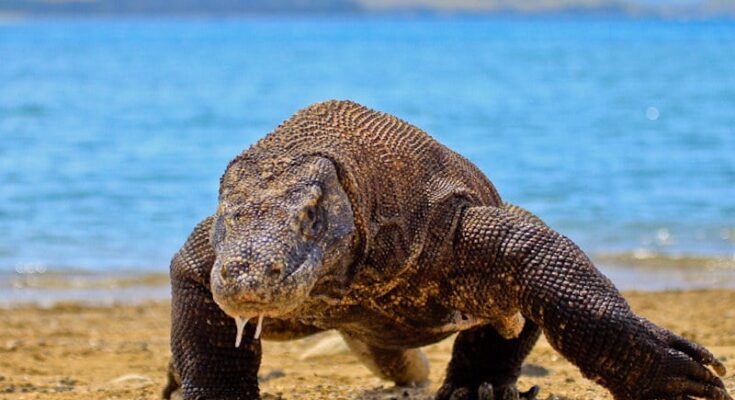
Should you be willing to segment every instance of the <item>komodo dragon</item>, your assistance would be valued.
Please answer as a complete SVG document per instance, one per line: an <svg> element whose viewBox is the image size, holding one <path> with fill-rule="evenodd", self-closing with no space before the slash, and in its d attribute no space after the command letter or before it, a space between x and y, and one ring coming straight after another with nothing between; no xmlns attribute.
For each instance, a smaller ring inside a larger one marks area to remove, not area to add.
<svg viewBox="0 0 735 400"><path fill-rule="evenodd" d="M429 364L419 348L457 333L450 364L436 398L442 400L535 398L539 388L520 393L515 386L522 362L543 330L550 344L586 376L608 389L616 399L687 399L695 397L732 400L721 381L707 366L722 377L726 369L708 350L634 314L616 289L573 242L551 229L526 210L504 203L491 182L474 165L407 122L348 101L329 101L304 108L229 163L221 180L217 212L199 223L172 262L172 362L165 397L180 389L185 399L259 399L257 375L261 358L261 339L287 340L334 328L357 355L376 375L400 385L425 382Z"/></svg>

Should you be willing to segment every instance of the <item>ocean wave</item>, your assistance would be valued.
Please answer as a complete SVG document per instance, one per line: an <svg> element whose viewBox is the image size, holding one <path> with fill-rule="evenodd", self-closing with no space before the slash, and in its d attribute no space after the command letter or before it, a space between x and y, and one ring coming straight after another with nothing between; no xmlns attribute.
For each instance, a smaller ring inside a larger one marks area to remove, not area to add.
<svg viewBox="0 0 735 400"><path fill-rule="evenodd" d="M79 270L70 271L66 270L50 270L44 269L43 272L23 273L16 273L0 276L0 288L9 288L21 290L28 289L80 290L93 289L122 289L136 287L160 287L169 285L169 277L167 273L151 272L133 272L117 275Z"/></svg>
<svg viewBox="0 0 735 400"><path fill-rule="evenodd" d="M735 270L735 254L729 255L672 254L664 253L643 249L619 252L603 252L596 254L592 257L595 262L602 265L607 265L621 267L657 269L663 270L672 269Z"/></svg>

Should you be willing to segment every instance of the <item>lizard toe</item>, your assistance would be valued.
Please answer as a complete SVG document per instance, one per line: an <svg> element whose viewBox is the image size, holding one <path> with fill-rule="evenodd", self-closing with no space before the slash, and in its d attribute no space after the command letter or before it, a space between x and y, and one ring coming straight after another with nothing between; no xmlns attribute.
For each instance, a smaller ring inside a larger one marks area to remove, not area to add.
<svg viewBox="0 0 735 400"><path fill-rule="evenodd" d="M449 396L449 400L472 400L471 393L469 389L469 388L464 387L456 389L452 392L450 398Z"/></svg>
<svg viewBox="0 0 735 400"><path fill-rule="evenodd" d="M448 384L443 385L437 393L436 400L536 400L539 392L539 387L535 385L528 390L524 392L519 391L515 384L502 385L495 387L490 382L484 382L475 387L463 386L459 387Z"/></svg>
<svg viewBox="0 0 735 400"><path fill-rule="evenodd" d="M655 397L665 399L667 398L674 399L697 397L698 398L716 400L732 400L732 397L722 388L700 382L696 382L685 378L670 379L662 389L661 393Z"/></svg>
<svg viewBox="0 0 735 400"><path fill-rule="evenodd" d="M519 391L515 384L510 384L497 387L494 391L494 400L536 400L539 391L539 387L536 385L533 386L528 390L524 392ZM481 396L480 399L485 400Z"/></svg>
<svg viewBox="0 0 735 400"><path fill-rule="evenodd" d="M478 388L477 392L477 396L478 400L495 400L495 395L493 385L487 382L483 382Z"/></svg>

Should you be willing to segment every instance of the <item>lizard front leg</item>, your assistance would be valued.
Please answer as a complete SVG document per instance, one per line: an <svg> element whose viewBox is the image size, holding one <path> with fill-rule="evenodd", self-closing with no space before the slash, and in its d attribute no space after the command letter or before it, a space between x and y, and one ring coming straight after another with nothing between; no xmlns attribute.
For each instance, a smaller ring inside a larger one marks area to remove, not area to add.
<svg viewBox="0 0 735 400"><path fill-rule="evenodd" d="M538 391L537 385L525 392L519 392L516 383L521 371L522 362L532 349L540 335L539 326L527 319L518 338L507 339L498 333L495 328L489 325L477 327L460 333L455 341L451 360L447 370L445 380L437 395L437 400L464 400L476 399L485 400L491 398L497 400L534 399Z"/></svg>
<svg viewBox="0 0 735 400"><path fill-rule="evenodd" d="M679 399L693 397L721 400L731 400L722 383L706 366L711 366L722 376L726 369L709 351L645 320L634 314L612 283L595 268L585 254L568 239L548 228L495 207L471 207L464 212L456 241L456 251L461 273L455 279L471 297L466 298L467 312L480 312L489 308L521 311L524 316L540 326L552 346L566 358L579 367L585 376L604 386L619 400L648 399Z"/></svg>
<svg viewBox="0 0 735 400"><path fill-rule="evenodd" d="M254 339L253 326L248 327L240 347L235 347L236 327L233 319L225 314L214 302L209 287L209 274L216 257L208 239L212 221L209 217L196 227L181 250L176 254L171 265L172 311L171 347L173 359L173 376L177 375L180 380L183 398L187 400L250 400L259 398L257 374L261 358L260 340ZM163 395L170 395L175 384L170 383Z"/></svg>
<svg viewBox="0 0 735 400"><path fill-rule="evenodd" d="M516 386L524 359L532 349L541 333L540 328L532 321L526 320L522 330L518 337L510 339L503 336L491 325L478 327L460 333L454 343L451 361L447 368L445 380L437 395L437 400L481 399L491 397L495 399L534 399L538 392L539 387L535 386L525 392L520 392ZM509 213L516 216L529 223L546 226L542 220L532 213L516 205L504 203L502 208Z"/></svg>

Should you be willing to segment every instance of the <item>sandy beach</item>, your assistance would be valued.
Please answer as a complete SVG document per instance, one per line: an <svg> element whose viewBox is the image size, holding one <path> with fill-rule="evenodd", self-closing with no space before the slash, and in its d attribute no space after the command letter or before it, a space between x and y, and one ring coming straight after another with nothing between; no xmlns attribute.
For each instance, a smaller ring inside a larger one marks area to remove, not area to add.
<svg viewBox="0 0 735 400"><path fill-rule="evenodd" d="M151 302L138 305L121 305L109 307L94 307L62 302L50 308L31 306L0 310L0 399L158 399L165 380L166 365L169 357L169 303ZM348 352L335 334L329 332L305 339L288 343L265 342L263 364L261 368L261 391L265 399L429 399L441 382L452 345L452 338L426 348L432 366L431 383L428 387L407 389L393 387L391 383L377 379ZM659 324L709 347L727 366L728 374L725 380L729 390L735 391L735 290L703 290L652 293L630 292L625 294L636 311ZM603 389L584 379L575 368L561 357L542 339L528 359L520 383L521 389L536 384L541 386L540 398L598 399L611 397Z"/></svg>

